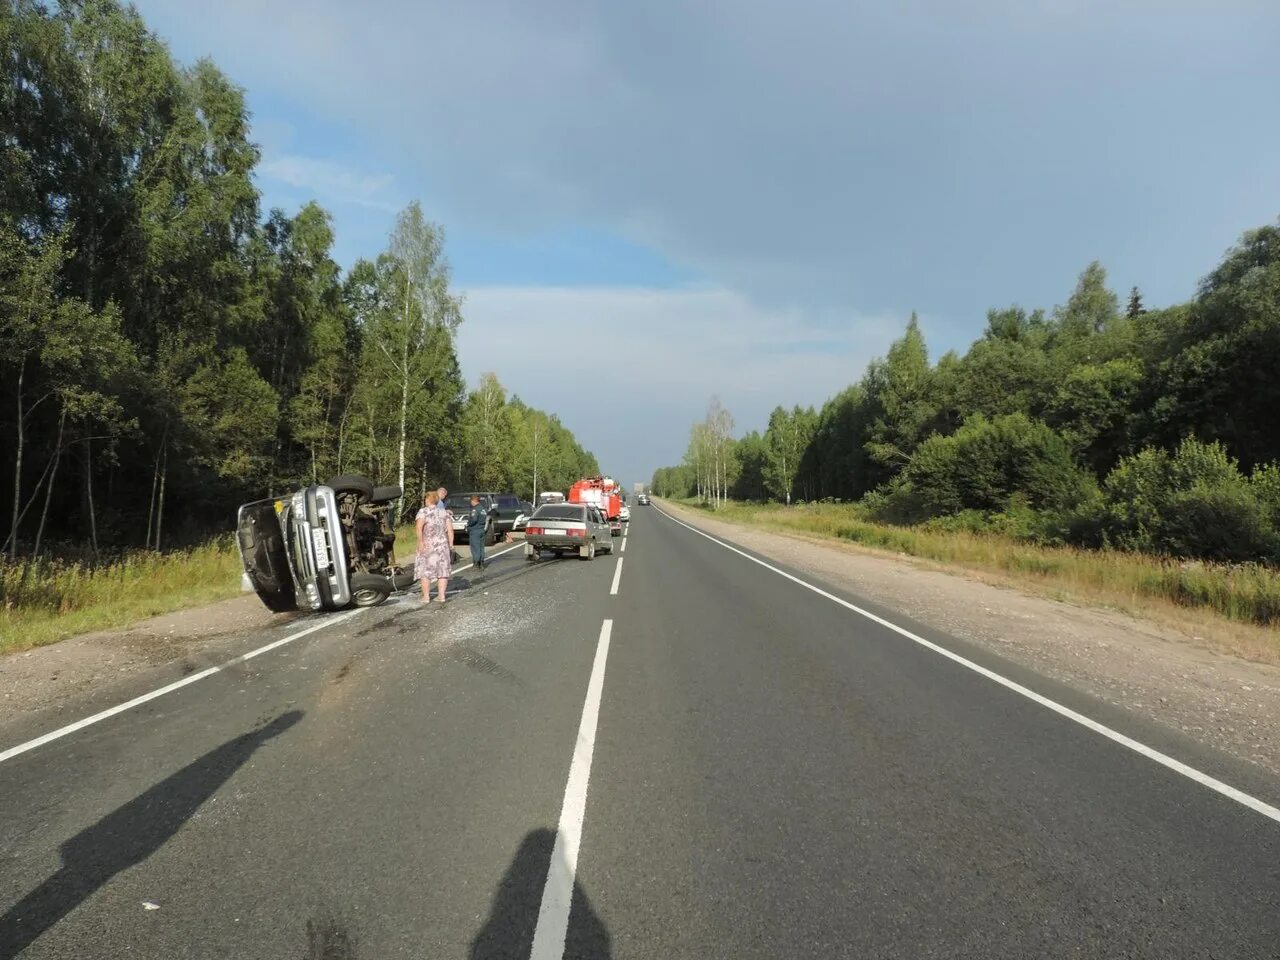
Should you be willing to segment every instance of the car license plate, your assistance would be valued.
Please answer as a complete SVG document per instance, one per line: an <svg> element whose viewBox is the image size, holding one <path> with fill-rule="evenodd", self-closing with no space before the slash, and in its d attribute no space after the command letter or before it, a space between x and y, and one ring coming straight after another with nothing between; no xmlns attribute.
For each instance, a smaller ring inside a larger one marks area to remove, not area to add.
<svg viewBox="0 0 1280 960"><path fill-rule="evenodd" d="M330 565L330 560L325 533L322 528L317 527L312 529L312 534L316 557L319 567L327 569Z"/></svg>

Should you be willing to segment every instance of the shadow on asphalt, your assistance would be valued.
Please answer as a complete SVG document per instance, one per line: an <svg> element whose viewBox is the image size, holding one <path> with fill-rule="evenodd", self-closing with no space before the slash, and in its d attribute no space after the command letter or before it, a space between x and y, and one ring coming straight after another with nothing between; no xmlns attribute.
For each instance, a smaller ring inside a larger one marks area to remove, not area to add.
<svg viewBox="0 0 1280 960"><path fill-rule="evenodd" d="M470 954L471 960L527 960L530 954L543 892L557 831L543 828L530 832L522 842L494 895L489 916L473 941ZM575 882L563 957L567 960L609 960L611 953L610 937L603 923L594 911L583 889Z"/></svg>
<svg viewBox="0 0 1280 960"><path fill-rule="evenodd" d="M356 941L343 921L330 917L309 918L306 926L307 946L304 960L357 960Z"/></svg>
<svg viewBox="0 0 1280 960"><path fill-rule="evenodd" d="M123 870L141 863L164 845L201 806L265 743L292 727L304 714L293 710L252 731L220 745L109 814L61 845L62 867L0 917L0 960L13 958Z"/></svg>

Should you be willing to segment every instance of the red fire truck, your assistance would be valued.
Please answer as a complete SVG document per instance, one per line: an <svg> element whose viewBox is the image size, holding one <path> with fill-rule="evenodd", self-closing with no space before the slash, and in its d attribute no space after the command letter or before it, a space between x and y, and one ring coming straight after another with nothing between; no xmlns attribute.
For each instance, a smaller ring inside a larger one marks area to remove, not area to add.
<svg viewBox="0 0 1280 960"><path fill-rule="evenodd" d="M570 503L582 503L596 506L610 523L611 527L621 528L620 516L622 503L621 494L617 483L611 477L597 476L579 479L569 490L568 499Z"/></svg>

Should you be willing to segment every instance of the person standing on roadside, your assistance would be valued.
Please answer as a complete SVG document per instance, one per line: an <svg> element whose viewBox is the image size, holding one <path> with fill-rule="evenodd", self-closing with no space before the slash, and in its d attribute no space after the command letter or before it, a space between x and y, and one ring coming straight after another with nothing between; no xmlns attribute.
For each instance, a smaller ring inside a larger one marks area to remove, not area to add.
<svg viewBox="0 0 1280 960"><path fill-rule="evenodd" d="M473 562L477 570L483 570L485 566L485 536L488 523L488 513L481 504L481 498L477 495L472 495L470 500L471 508L466 520L467 525L468 539Z"/></svg>
<svg viewBox="0 0 1280 960"><path fill-rule="evenodd" d="M442 512L447 513L449 512L447 504L447 490L444 486L440 486L437 490L438 502L437 508Z"/></svg>
<svg viewBox="0 0 1280 960"><path fill-rule="evenodd" d="M418 512L416 520L417 546L414 573L420 582L423 602L431 603L430 584L434 579L438 584L438 602L442 604L446 602L447 585L451 572L453 537L452 523L447 513L440 511L438 494L432 490L424 496L423 507Z"/></svg>

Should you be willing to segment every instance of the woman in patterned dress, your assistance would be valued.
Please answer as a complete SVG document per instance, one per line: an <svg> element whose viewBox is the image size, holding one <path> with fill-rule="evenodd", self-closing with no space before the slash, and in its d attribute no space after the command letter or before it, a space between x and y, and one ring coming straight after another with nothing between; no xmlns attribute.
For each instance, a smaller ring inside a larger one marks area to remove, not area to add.
<svg viewBox="0 0 1280 960"><path fill-rule="evenodd" d="M438 603L446 603L446 592L451 570L453 539L452 517L449 511L438 509L439 497L436 491L430 491L424 497L424 504L416 516L417 548L414 571L421 584L423 602L430 603L430 581L438 581Z"/></svg>

